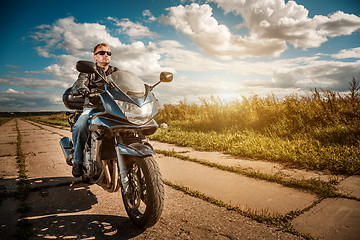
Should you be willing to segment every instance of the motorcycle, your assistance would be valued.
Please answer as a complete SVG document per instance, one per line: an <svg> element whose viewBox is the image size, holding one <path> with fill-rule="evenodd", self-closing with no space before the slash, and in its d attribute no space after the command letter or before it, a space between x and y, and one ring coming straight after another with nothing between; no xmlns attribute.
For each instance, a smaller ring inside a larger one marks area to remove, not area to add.
<svg viewBox="0 0 360 240"><path fill-rule="evenodd" d="M160 74L160 81L152 86L147 85L141 79L131 72L120 70L106 76L102 75L98 72L94 63L86 61L78 61L76 67L79 72L99 74L105 82L105 91L98 93L88 93L79 97L71 94L71 88L67 89L63 96L63 101L66 107L76 111L67 113L69 123L72 129L77 119L83 111L88 111L90 133L83 154L83 181L100 185L109 192L116 192L121 189L122 198L127 214L134 224L143 228L151 227L158 221L161 215L164 203L164 187L158 165L153 156L155 152L153 148L148 142L146 136L153 134L157 130L158 126L154 118L158 112L158 101L152 91L160 82L172 82L173 74L165 71ZM71 166L73 162L73 142L67 137L63 137L60 142L67 164ZM102 105L97 107L91 102L93 98L100 98Z"/></svg>

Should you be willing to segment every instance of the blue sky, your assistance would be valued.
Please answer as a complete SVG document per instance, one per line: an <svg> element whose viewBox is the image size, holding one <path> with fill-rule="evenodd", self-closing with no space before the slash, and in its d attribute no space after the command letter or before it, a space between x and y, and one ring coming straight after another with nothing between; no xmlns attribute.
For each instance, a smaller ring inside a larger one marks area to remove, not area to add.
<svg viewBox="0 0 360 240"><path fill-rule="evenodd" d="M28 111L65 110L61 99L63 91L72 85L78 74L75 69L75 65L78 60L92 60L92 48L99 42L109 42L113 53L112 65L135 72L149 84L155 83L161 71L173 71L175 79L172 83L161 85L154 90L161 104L175 103L185 98L189 102L200 102L200 98L216 96L225 101L256 95L263 96L274 94L280 98L292 94L305 94L312 88L316 87L346 93L352 78L360 79L360 4L355 0L300 0L294 1L272 0L207 0L196 1L174 0L153 0L107 1L104 5L97 1L70 1L64 0L54 4L48 1L8 1L2 4L3 12L0 17L2 54L0 61L0 111Z"/></svg>

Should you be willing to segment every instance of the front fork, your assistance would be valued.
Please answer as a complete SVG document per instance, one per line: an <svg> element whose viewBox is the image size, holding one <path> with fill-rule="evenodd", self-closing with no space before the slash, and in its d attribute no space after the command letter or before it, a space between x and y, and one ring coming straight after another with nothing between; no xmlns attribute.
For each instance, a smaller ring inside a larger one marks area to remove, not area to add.
<svg viewBox="0 0 360 240"><path fill-rule="evenodd" d="M116 152L117 156L118 164L120 175L120 177L122 188L126 194L127 193L129 192L129 180L127 174L127 167L125 161L124 156L120 151L120 147L118 146L121 146L123 142L121 137L119 136L118 135L115 139Z"/></svg>
<svg viewBox="0 0 360 240"><path fill-rule="evenodd" d="M116 135L115 140L115 145L118 162L120 177L121 185L124 191L124 193L129 193L130 190L129 187L128 168L127 170L126 162L124 157L125 155L129 155L137 157L141 157L150 156L155 154L155 152L151 145L145 142L136 142L129 145L128 146L124 145L122 139L120 135Z"/></svg>

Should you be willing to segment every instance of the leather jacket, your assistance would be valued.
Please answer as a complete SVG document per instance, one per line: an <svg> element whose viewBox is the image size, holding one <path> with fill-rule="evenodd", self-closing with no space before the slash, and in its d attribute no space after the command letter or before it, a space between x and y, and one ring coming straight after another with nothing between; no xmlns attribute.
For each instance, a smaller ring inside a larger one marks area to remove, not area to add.
<svg viewBox="0 0 360 240"><path fill-rule="evenodd" d="M86 73L80 73L77 80L73 85L71 89L72 94L75 95L81 95L85 92L96 93L100 93L104 91L105 89L105 82L98 74L94 73L90 74ZM102 68L97 66L97 70L100 74L107 76L119 70L118 68L111 66L110 65L108 69L104 75L104 70ZM89 99L92 104L96 106L101 106L101 101L99 97L93 97Z"/></svg>
<svg viewBox="0 0 360 240"><path fill-rule="evenodd" d="M88 91L92 93L99 93L104 91L105 89L105 82L99 75L94 73L90 74L86 73L80 73L77 80L73 85L71 90L73 94L77 94L81 92L82 91ZM106 77L107 76L117 71L119 71L119 69L113 66L109 66L108 70L105 73ZM100 74L104 74L104 70L100 67L97 66L97 69Z"/></svg>

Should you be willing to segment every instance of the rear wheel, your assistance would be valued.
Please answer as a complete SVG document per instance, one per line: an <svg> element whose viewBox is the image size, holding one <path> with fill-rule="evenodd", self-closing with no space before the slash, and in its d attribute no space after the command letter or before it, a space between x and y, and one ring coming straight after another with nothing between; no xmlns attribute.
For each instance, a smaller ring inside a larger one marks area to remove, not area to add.
<svg viewBox="0 0 360 240"><path fill-rule="evenodd" d="M152 227L159 219L161 215L164 203L164 187L158 165L152 156L142 157L127 156L126 161L128 172L127 176L129 181L129 185L128 189L122 189L122 196L125 207L129 217L135 225L144 228Z"/></svg>

